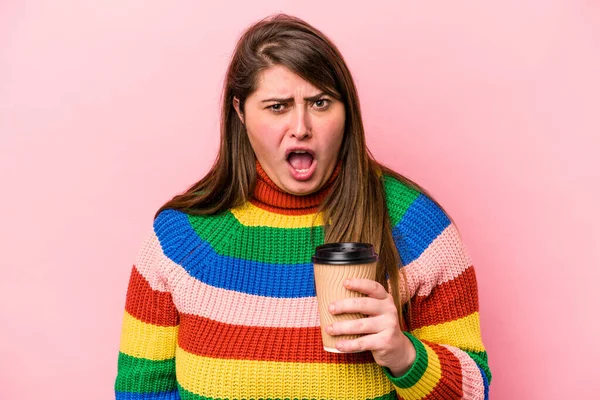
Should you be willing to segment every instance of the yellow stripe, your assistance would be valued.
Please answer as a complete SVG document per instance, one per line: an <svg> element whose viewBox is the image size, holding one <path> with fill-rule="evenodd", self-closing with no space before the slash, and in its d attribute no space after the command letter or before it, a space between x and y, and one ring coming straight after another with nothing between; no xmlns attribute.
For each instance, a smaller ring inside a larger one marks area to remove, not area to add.
<svg viewBox="0 0 600 400"><path fill-rule="evenodd" d="M437 355L430 347L423 343L427 352L428 362L428 366L422 378L410 388L396 388L397 393L403 398L415 398L415 399L424 397L433 391L433 390L439 382L442 374L440 361Z"/></svg>
<svg viewBox="0 0 600 400"><path fill-rule="evenodd" d="M177 341L178 326L172 327L166 327L158 326L146 323L135 318L127 312L125 312L121 336L120 351L134 357L158 361L159 360L172 359L175 355L175 349Z"/></svg>
<svg viewBox="0 0 600 400"><path fill-rule="evenodd" d="M419 328L411 332L416 338L428 340L435 343L451 345L469 351L473 351L480 352L485 351L481 336L479 315L478 311L466 317L457 320L436 325Z"/></svg>
<svg viewBox="0 0 600 400"><path fill-rule="evenodd" d="M269 212L258 207L247 201L246 203L238 207L232 209L231 211L234 216L242 225L255 227L258 226L263 226L275 228L304 228L323 225L321 214L312 214L295 216L293 215L283 215Z"/></svg>
<svg viewBox="0 0 600 400"><path fill-rule="evenodd" d="M245 360L225 359L218 359L194 355L178 347L176 354L176 367L179 383L186 390L201 396L224 399L247 398L288 398L309 399L313 398L330 399L362 399L379 397L392 392L394 388L383 372L382 368L375 363L367 364L348 364L302 363Z"/></svg>

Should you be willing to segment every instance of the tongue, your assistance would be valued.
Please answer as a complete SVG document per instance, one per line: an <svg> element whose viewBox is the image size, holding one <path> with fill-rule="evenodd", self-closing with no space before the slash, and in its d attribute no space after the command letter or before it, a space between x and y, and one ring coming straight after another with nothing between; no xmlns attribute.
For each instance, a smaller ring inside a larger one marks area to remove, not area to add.
<svg viewBox="0 0 600 400"><path fill-rule="evenodd" d="M302 170L310 168L314 157L307 153L291 153L288 160L294 169L298 170Z"/></svg>

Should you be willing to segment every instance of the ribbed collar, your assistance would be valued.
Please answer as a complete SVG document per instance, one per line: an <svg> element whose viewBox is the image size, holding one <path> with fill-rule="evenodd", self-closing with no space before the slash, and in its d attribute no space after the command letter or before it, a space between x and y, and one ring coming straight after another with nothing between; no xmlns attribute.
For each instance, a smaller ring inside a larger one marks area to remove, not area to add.
<svg viewBox="0 0 600 400"><path fill-rule="evenodd" d="M341 163L338 163L331 176L322 188L316 192L308 195L302 196L294 195L286 192L279 188L268 176L258 161L256 161L257 179L254 191L252 197L254 203L265 206L264 208L277 212L279 210L286 214L290 213L297 214L316 212L318 208L330 191L332 186L339 174L341 169Z"/></svg>

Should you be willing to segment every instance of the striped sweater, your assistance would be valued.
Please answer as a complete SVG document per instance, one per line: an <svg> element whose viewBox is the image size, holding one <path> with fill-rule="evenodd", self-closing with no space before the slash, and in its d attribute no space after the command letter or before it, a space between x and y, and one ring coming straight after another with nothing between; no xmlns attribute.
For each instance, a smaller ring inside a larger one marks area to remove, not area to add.
<svg viewBox="0 0 600 400"><path fill-rule="evenodd" d="M404 265L412 304L410 331L405 333L415 346L417 357L409 371L401 377L393 377L388 370L376 364L370 352L340 354L324 352L322 346L311 259L316 246L324 242L322 229L311 229L311 225L323 226L316 209L328 192L335 176L318 193L308 196L293 196L278 189L258 165L259 178L252 198L242 205L217 215L194 216L173 210L165 210L158 215L132 269L126 299L115 388L117 399L143 400L158 399L427 399L487 398L491 376L480 332L476 276L472 264L455 227L440 208L428 198L387 175L383 178L395 242Z"/></svg>

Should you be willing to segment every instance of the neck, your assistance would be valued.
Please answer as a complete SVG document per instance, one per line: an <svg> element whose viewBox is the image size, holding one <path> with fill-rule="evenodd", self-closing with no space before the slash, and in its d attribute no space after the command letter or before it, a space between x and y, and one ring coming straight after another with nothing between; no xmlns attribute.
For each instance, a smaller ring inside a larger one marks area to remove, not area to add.
<svg viewBox="0 0 600 400"><path fill-rule="evenodd" d="M317 212L320 205L330 192L333 185L341 169L341 162L337 165L328 181L316 192L306 195L296 195L288 193L277 186L268 176L258 161L256 163L257 175L257 179L254 191L251 198L252 203L266 210L282 214L295 215L300 215L309 214Z"/></svg>

